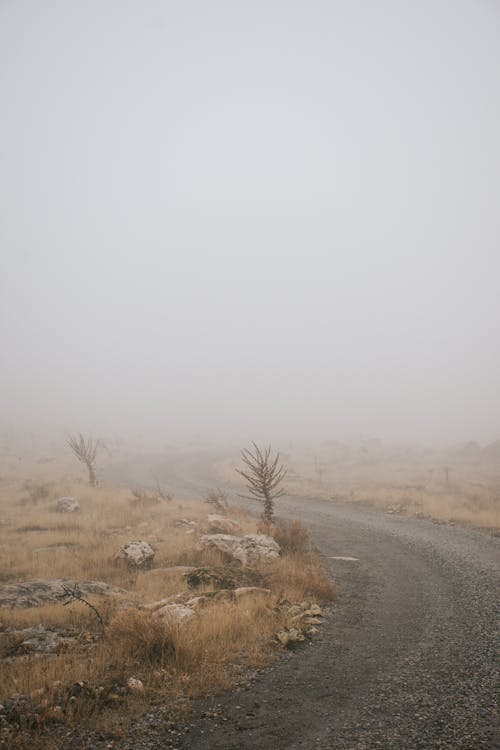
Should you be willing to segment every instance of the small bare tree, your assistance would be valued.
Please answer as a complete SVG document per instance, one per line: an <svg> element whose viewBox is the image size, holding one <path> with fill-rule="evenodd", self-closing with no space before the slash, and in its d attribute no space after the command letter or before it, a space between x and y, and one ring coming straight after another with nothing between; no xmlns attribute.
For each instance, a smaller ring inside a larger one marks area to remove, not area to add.
<svg viewBox="0 0 500 750"><path fill-rule="evenodd" d="M96 454L97 454L98 441L94 440L90 437L86 438L80 433L77 435L70 435L67 440L67 443L76 457L80 462L84 463L87 468L89 476L89 484L92 488L97 486L97 481L95 467Z"/></svg>
<svg viewBox="0 0 500 750"><path fill-rule="evenodd" d="M241 458L245 465L243 469L235 469L245 479L250 495L241 495L249 499L257 499L263 503L264 509L262 515L264 522L271 523L274 515L274 501L285 494L281 487L286 474L286 470L283 465L279 463L279 453L272 457L270 444L263 451L253 442L253 450L245 449L241 451Z"/></svg>

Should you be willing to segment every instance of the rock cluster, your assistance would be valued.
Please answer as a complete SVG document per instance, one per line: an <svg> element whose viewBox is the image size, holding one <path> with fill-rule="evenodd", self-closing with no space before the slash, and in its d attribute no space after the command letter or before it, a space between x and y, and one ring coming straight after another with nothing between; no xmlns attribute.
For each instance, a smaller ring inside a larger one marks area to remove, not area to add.
<svg viewBox="0 0 500 750"><path fill-rule="evenodd" d="M316 604L310 604L306 601L301 604L297 604L293 605L288 608L288 614L291 618L292 626L288 628L283 629L276 634L277 641L286 648L292 647L309 637L319 632L316 626L323 623L324 614L320 607Z"/></svg>

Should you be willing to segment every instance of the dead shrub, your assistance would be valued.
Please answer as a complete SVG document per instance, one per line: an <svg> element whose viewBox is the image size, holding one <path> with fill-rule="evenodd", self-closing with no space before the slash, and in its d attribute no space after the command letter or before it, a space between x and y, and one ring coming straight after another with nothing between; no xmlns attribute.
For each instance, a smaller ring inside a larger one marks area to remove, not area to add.
<svg viewBox="0 0 500 750"><path fill-rule="evenodd" d="M243 664L264 664L272 658L271 638L277 628L276 623L276 614L267 600L256 598L240 603L218 602L206 607L197 618L193 618L175 633L175 648L172 655L171 669L177 674L189 674L188 694L193 695L205 694L229 685L231 672Z"/></svg>
<svg viewBox="0 0 500 750"><path fill-rule="evenodd" d="M40 483L29 480L23 484L23 490L26 494L22 498L20 502L22 505L31 504L35 505L49 499L51 495L52 485L49 483Z"/></svg>
<svg viewBox="0 0 500 750"><path fill-rule="evenodd" d="M211 505L217 510L222 513L226 513L228 506L228 497L226 492L220 488L215 488L217 489L212 489L207 492L205 499L206 502Z"/></svg>
<svg viewBox="0 0 500 750"><path fill-rule="evenodd" d="M173 499L173 495L164 488L158 483L153 491L148 491L143 489L137 488L131 490L132 494L130 501L133 506L137 508L144 508L144 507L157 505L162 502L171 502Z"/></svg>
<svg viewBox="0 0 500 750"><path fill-rule="evenodd" d="M285 554L290 554L309 551L312 549L312 544L310 534L307 528L299 521L295 520L291 522L280 518L275 524L261 524L258 530L273 537Z"/></svg>
<svg viewBox="0 0 500 750"><path fill-rule="evenodd" d="M291 602L300 602L306 600L312 600L322 604L332 600L335 594L335 588L328 573L315 553L311 552L289 554L280 558L271 565L267 576L268 586L280 592L282 597Z"/></svg>
<svg viewBox="0 0 500 750"><path fill-rule="evenodd" d="M157 665L163 666L171 655L174 648L174 641L175 627L171 626L149 612L145 612L132 608L127 608L120 611L112 618L107 629L107 637L114 650L119 650L122 654L123 659L127 661L131 659L150 666Z"/></svg>

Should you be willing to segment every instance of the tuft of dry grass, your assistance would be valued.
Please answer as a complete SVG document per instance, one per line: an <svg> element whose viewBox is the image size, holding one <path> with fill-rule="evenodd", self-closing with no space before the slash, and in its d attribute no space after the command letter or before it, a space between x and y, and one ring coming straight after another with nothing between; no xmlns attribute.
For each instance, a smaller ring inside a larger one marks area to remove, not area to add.
<svg viewBox="0 0 500 750"><path fill-rule="evenodd" d="M300 552L310 551L313 547L309 531L306 526L297 520L289 521L282 519L278 519L272 524L261 523L258 530L273 537L280 546L280 547L286 554Z"/></svg>
<svg viewBox="0 0 500 750"><path fill-rule="evenodd" d="M271 564L267 576L267 581L274 590L280 591L282 597L290 602L298 602L307 601L320 603L325 603L331 600L335 595L335 588L326 570L321 563L316 552L311 551L307 552L299 552L284 556Z"/></svg>

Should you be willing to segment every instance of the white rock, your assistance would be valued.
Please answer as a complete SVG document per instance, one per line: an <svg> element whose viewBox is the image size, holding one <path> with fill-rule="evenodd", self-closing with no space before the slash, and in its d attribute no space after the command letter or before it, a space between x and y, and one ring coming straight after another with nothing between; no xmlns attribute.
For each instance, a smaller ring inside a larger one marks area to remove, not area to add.
<svg viewBox="0 0 500 750"><path fill-rule="evenodd" d="M201 545L205 548L214 548L227 555L231 558L240 562L244 567L255 565L278 558L280 553L280 548L276 541L271 537L261 534L249 534L243 537L224 534L214 534L201 536Z"/></svg>
<svg viewBox="0 0 500 750"><path fill-rule="evenodd" d="M142 541L132 541L123 545L115 556L115 560L123 560L131 567L141 568L146 567L151 564L156 553L149 543Z"/></svg>
<svg viewBox="0 0 500 750"><path fill-rule="evenodd" d="M210 514L207 518L209 529L211 533L236 534L241 531L241 527L239 523L222 515L214 514Z"/></svg>
<svg viewBox="0 0 500 750"><path fill-rule="evenodd" d="M127 685L128 689L132 692L139 693L144 693L144 685L140 679L131 677L127 681Z"/></svg>
<svg viewBox="0 0 500 750"><path fill-rule="evenodd" d="M76 498L67 496L69 497L63 497L58 499L56 503L55 510L62 513L69 513L76 512L80 510L80 503Z"/></svg>
<svg viewBox="0 0 500 750"><path fill-rule="evenodd" d="M277 633L276 636L279 642L285 647L305 640L304 636L302 632L296 628L292 628L288 629L285 629Z"/></svg>
<svg viewBox="0 0 500 750"><path fill-rule="evenodd" d="M178 519L174 521L174 526L180 528L193 528L197 526L197 524L195 521L183 518L182 519Z"/></svg>
<svg viewBox="0 0 500 750"><path fill-rule="evenodd" d="M194 611L190 608L181 604L168 604L155 611L155 616L160 617L170 624L180 624L185 622L194 616Z"/></svg>

